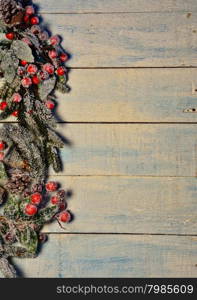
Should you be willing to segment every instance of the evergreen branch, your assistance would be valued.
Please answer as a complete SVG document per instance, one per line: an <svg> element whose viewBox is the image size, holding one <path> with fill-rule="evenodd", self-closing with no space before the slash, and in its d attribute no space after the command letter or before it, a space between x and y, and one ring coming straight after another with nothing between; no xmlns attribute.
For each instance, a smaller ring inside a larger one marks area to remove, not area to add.
<svg viewBox="0 0 197 300"><path fill-rule="evenodd" d="M48 182L47 178L50 165L58 173L62 168L62 164L59 151L64 145L63 141L56 131L56 119L52 111L55 107L56 102L55 91L68 92L69 88L67 84L68 74L64 64L68 58L60 45L60 39L57 35L49 37L48 33L40 26L31 24L33 19L34 24L40 23L33 6L23 4L27 1L7 0L0 0L0 117L0 121L12 115L16 118L17 124L4 124L0 130L0 204L4 204L3 214L0 218L0 269L6 278L14 278L18 275L8 259L11 257L32 258L36 257L40 241L40 230L47 223L57 220L61 222L69 222L71 218L69 211L65 211L65 191L59 189L59 185L55 182ZM26 18L28 14L31 18L31 22Z"/></svg>

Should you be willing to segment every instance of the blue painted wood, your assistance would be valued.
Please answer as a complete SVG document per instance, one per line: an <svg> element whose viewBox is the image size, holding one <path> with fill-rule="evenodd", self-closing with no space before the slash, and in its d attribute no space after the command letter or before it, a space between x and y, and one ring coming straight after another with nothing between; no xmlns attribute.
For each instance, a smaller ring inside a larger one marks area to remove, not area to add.
<svg viewBox="0 0 197 300"><path fill-rule="evenodd" d="M162 12L187 11L197 11L197 4L195 0L177 0L179 1L169 0L162 1L154 0L120 0L122 1L116 0L57 0L59 1L51 0L43 0L41 1L37 0L33 1L40 6L42 13L46 12L55 13L91 13L98 12L102 13L115 12L153 12L157 11Z"/></svg>
<svg viewBox="0 0 197 300"><path fill-rule="evenodd" d="M197 137L196 132L197 128L197 124L65 124L61 124L59 132L66 137L71 142L62 151L62 156L65 167L61 175L109 175L152 176L196 176L197 172L196 157L196 151Z"/></svg>
<svg viewBox="0 0 197 300"><path fill-rule="evenodd" d="M172 177L144 177L112 176L65 176L61 177L57 176L50 179L59 181L63 187L72 192L72 196L67 199L68 208L74 215L74 221L65 226L65 229L60 228L59 224L55 221L54 223L44 227L44 232L68 233L86 233L90 232L101 233L107 233L111 232L116 233L169 234L197 234L196 219L197 180L195 177L191 178L181 177L182 178Z"/></svg>
<svg viewBox="0 0 197 300"><path fill-rule="evenodd" d="M69 74L69 83L72 87L71 93L64 95L58 93L58 100L59 104L57 110L58 115L63 121L72 122L197 122L197 69L180 68L176 69L167 68L163 69L148 69L92 69L72 70ZM184 113L188 110L192 111L189 113ZM192 109L196 109L194 113Z"/></svg>
<svg viewBox="0 0 197 300"><path fill-rule="evenodd" d="M157 236L103 235L53 235L49 237L49 242L43 247L43 251L38 259L23 260L18 259L13 261L24 270L25 277L57 277L61 278L72 277L152 277L197 277L197 271L196 265L197 257L197 242L196 237Z"/></svg>
<svg viewBox="0 0 197 300"><path fill-rule="evenodd" d="M173 14L171 13L140 13L99 14L71 14L67 15L45 14L45 20L50 26L53 33L58 33L64 37L63 46L68 52L72 54L72 58L68 64L71 67L134 67L160 67L191 66L197 66L197 50L196 52L197 38L196 30L197 24L197 13L190 14L177 12Z"/></svg>
<svg viewBox="0 0 197 300"><path fill-rule="evenodd" d="M76 214L76 223L71 224L70 229L82 234L50 234L50 243L45 244L40 257L35 260L15 260L26 276L31 277L160 277L196 277L197 272L196 265L197 257L196 236L171 236L167 235L157 236L149 235L153 229L155 233L183 233L188 234L195 233L196 190L194 177L197 173L196 166L196 125L181 124L145 125L73 124L62 128L61 132L71 140L72 144L63 151L65 169L59 178L64 182L68 179L68 185L76 179L76 199L79 203L70 206ZM162 1L126 0L121 1L113 0L80 0L54 1L42 0L41 5L52 31L64 35L64 45L72 55L69 65L74 68L153 67L174 67L197 66L197 34L196 1L170 0ZM137 81L134 89L128 93L130 105L124 109L120 107L128 101L123 92L127 85L132 86L132 73L128 72L131 82L121 83L119 88L122 92L118 109L109 115L112 121L150 121L153 115L153 122L168 121L195 121L195 115L183 115L182 111L186 105L195 105L195 80L191 74L184 80L179 71L175 80L171 82L174 72L169 70L169 78L161 82L165 70L155 72L156 81L151 81L149 73L143 72L143 82L147 81L147 86ZM80 87L86 90L79 102L79 111L87 97L90 102L91 88L97 85L95 94L108 97L113 106L114 99L112 89L116 87L118 77L114 73L110 83L102 91L102 80L99 81L99 71L88 85ZM73 121L102 121L102 110L97 109L100 100L98 96L96 106L91 109L97 111L98 117L87 115L85 120L78 114ZM143 118L140 114L140 96L150 104L149 108L144 110ZM121 232L136 232L146 229L146 235L132 235L116 234ZM115 234L83 234L89 228L98 233L110 231ZM130 111L126 118L125 111L131 109L135 104L134 117ZM104 69L101 77L106 78L110 74ZM63 113L63 119L67 117L66 108ZM79 177L75 175L85 175L86 179ZM76 82L75 90L80 88ZM170 176L182 176L174 179ZM50 231L58 231L55 227ZM125 214L120 213L121 207ZM91 177L97 174L99 178ZM137 89L142 90L138 95ZM120 199L121 192L124 198ZM102 101L106 104L106 99Z"/></svg>

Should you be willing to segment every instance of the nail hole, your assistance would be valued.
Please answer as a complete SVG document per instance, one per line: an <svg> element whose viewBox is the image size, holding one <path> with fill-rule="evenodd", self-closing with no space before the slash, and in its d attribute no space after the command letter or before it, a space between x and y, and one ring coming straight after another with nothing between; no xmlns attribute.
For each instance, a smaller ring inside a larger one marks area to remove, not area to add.
<svg viewBox="0 0 197 300"><path fill-rule="evenodd" d="M189 109L185 109L182 111L186 113L197 112L197 108L187 108Z"/></svg>

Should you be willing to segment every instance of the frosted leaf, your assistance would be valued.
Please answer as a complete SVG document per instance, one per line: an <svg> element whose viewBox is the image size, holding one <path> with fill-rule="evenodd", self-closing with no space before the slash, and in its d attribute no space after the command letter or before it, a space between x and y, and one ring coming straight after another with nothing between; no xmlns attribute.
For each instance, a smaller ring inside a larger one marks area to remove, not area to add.
<svg viewBox="0 0 197 300"><path fill-rule="evenodd" d="M8 51L4 56L0 66L2 70L4 73L5 80L11 84L14 79L16 74L16 70L18 66L19 62L19 61L15 55L10 51Z"/></svg>
<svg viewBox="0 0 197 300"><path fill-rule="evenodd" d="M32 51L30 47L24 42L20 40L16 40L12 42L11 48L16 56L17 57L22 60L26 60L28 62L34 62L34 56L32 55Z"/></svg>
<svg viewBox="0 0 197 300"><path fill-rule="evenodd" d="M52 92L55 87L56 81L56 77L54 76L52 77L47 80L43 81L43 82L39 87L39 95L41 100L43 100Z"/></svg>
<svg viewBox="0 0 197 300"><path fill-rule="evenodd" d="M24 230L20 231L18 231L18 237L21 244L21 245L26 247L29 252L34 253L35 253L37 249L38 243L37 233L29 226L27 226Z"/></svg>

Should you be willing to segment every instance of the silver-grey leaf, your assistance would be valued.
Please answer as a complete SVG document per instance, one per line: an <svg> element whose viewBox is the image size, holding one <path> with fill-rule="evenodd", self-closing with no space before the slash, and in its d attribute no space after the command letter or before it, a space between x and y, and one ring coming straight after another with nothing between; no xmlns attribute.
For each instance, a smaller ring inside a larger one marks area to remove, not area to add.
<svg viewBox="0 0 197 300"><path fill-rule="evenodd" d="M28 62L34 62L34 56L33 56L31 48L24 42L20 40L16 40L12 42L11 48L17 57L22 60L26 60Z"/></svg>
<svg viewBox="0 0 197 300"><path fill-rule="evenodd" d="M15 56L13 52L9 50L10 51L7 51L3 57L3 59L0 66L2 70L4 73L4 77L7 82L12 83L12 82L14 79L16 74L16 70L18 66L19 62L18 58Z"/></svg>
<svg viewBox="0 0 197 300"><path fill-rule="evenodd" d="M48 95L52 92L55 86L56 82L56 77L54 76L52 77L47 80L43 81L43 82L39 87L39 95L41 100L42 100L46 99Z"/></svg>

